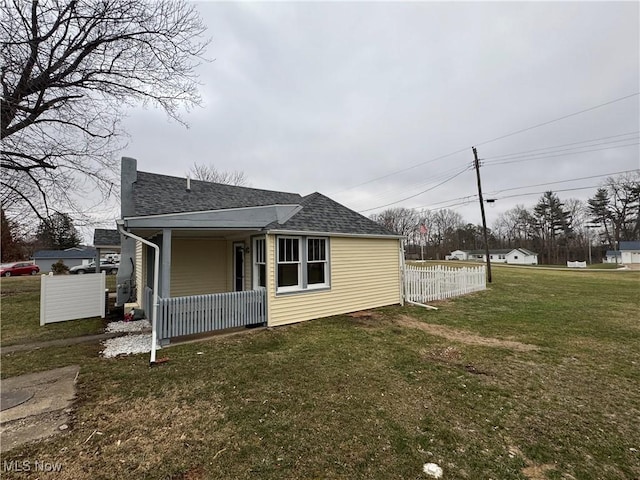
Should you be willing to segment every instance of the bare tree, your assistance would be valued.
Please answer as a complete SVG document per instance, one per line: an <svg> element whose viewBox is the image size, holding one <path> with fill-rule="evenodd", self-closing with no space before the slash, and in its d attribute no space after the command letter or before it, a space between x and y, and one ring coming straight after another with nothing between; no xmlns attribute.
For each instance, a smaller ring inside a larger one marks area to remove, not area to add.
<svg viewBox="0 0 640 480"><path fill-rule="evenodd" d="M114 153L123 146L118 140L125 134L119 126L124 108L138 104L160 107L172 118L180 122L179 109L199 105L196 71L208 42L203 36L206 29L194 7L183 0L111 0L89 1L65 0L0 0L3 21L0 26L1 54L0 79L3 91L0 109L1 166L2 170L1 201L7 209L27 207L41 218L48 217L50 210L73 210L75 193L97 189L107 196L114 194Z"/></svg>
<svg viewBox="0 0 640 480"><path fill-rule="evenodd" d="M248 180L244 172L238 171L221 171L216 169L214 165L203 165L194 163L189 172L193 177L195 179L209 182L226 184L238 186L248 186L249 184Z"/></svg>
<svg viewBox="0 0 640 480"><path fill-rule="evenodd" d="M410 242L415 240L415 235L419 228L419 225L417 213L414 209L400 207L398 208L391 208L370 216L371 219L391 231L408 238Z"/></svg>
<svg viewBox="0 0 640 480"><path fill-rule="evenodd" d="M603 186L597 190L596 194L588 201L591 220L597 224L603 229L605 237L610 248L616 247L620 241L640 239L640 171L636 171L608 178L603 182Z"/></svg>

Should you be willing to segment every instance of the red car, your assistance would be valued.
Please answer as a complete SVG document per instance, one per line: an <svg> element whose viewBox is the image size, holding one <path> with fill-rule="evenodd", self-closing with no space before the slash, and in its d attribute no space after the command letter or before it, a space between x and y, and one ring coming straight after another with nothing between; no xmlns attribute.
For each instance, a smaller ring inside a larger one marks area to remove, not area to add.
<svg viewBox="0 0 640 480"><path fill-rule="evenodd" d="M8 277L12 276L25 275L36 275L40 270L38 266L32 263L26 262L17 262L13 263L8 263L0 265L0 276Z"/></svg>

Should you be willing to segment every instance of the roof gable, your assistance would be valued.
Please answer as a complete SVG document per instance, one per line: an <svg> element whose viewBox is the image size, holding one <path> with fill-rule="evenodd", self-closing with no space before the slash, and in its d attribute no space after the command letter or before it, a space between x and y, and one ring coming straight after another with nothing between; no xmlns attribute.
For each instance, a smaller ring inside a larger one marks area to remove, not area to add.
<svg viewBox="0 0 640 480"><path fill-rule="evenodd" d="M205 211L284 204L299 204L302 198L299 194L284 192L264 190L195 180L190 180L190 187L188 191L186 178L175 177L138 171L136 180L133 186L133 196L135 212L135 216L143 216L175 213Z"/></svg>

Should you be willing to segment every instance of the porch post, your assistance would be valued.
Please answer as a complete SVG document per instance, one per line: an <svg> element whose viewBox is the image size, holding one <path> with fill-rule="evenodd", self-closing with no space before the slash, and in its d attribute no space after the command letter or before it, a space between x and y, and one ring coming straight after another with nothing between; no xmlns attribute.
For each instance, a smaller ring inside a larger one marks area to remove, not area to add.
<svg viewBox="0 0 640 480"><path fill-rule="evenodd" d="M161 274L161 279L160 296L163 298L170 298L170 286L171 264L171 251L172 229L163 229L161 254L161 266L160 270Z"/></svg>

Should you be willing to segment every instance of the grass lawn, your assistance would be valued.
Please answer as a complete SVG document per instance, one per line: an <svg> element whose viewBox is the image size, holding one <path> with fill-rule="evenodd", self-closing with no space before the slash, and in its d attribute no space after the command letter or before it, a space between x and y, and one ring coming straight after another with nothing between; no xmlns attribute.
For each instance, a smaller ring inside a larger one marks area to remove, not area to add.
<svg viewBox="0 0 640 480"><path fill-rule="evenodd" d="M40 276L20 276L0 279L1 302L0 307L0 345L5 346L23 343L28 343L100 333L103 328L103 321L100 317L50 324L44 327L40 327ZM115 291L115 276L106 276L106 284L110 291Z"/></svg>
<svg viewBox="0 0 640 480"><path fill-rule="evenodd" d="M440 303L438 312L414 307L387 307L358 316L340 316L159 350L170 362L149 369L147 354L107 360L98 358L99 345L82 345L3 356L3 377L75 363L81 364L74 420L68 434L13 450L1 460L61 462L63 469L55 478L68 479L227 479L337 478L354 479L419 479L425 462L437 462L444 470L444 479L640 479L640 313L639 302L640 272L584 272L501 268L494 271L494 282L487 291ZM5 473L6 478L27 478L27 474Z"/></svg>

